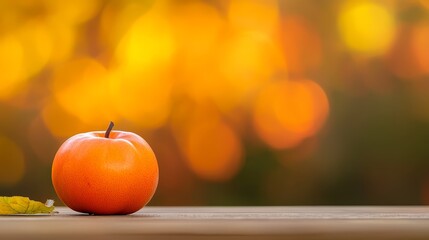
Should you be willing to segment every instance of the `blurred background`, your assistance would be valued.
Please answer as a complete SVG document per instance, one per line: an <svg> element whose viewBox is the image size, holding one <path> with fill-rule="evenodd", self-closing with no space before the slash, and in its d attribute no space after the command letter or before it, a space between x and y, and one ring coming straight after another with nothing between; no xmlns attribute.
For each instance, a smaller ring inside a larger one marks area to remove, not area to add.
<svg viewBox="0 0 429 240"><path fill-rule="evenodd" d="M116 123L115 129L136 132L148 141L156 153L160 168L160 184L151 205L203 205L424 204L429 203L429 0L382 0L378 1L350 0L315 1L305 0L164 0L127 0L123 1L85 0L67 1L45 0L2 0L0 8L0 195L23 195L42 201L47 198L57 198L51 183L51 164L57 149L68 137L81 132L106 129L110 119Z"/></svg>

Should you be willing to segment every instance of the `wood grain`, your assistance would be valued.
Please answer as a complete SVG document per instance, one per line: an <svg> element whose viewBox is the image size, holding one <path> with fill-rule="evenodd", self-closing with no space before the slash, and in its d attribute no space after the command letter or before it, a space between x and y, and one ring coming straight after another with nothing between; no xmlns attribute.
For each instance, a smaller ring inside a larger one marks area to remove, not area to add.
<svg viewBox="0 0 429 240"><path fill-rule="evenodd" d="M429 239L429 207L373 207L146 207L135 214L124 216L91 216L74 212L67 208L60 207L57 214L45 216L0 216L0 239L148 239L211 239L315 239Z"/></svg>

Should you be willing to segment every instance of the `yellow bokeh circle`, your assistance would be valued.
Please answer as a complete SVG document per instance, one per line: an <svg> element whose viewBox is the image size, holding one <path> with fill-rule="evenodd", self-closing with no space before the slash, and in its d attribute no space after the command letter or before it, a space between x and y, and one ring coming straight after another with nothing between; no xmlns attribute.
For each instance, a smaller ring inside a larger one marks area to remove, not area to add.
<svg viewBox="0 0 429 240"><path fill-rule="evenodd" d="M340 34L347 48L354 52L369 55L376 55L383 54L390 46L395 36L396 28L395 17L393 13L388 7L381 4L377 1L353 0L348 0L343 6L340 11L338 19L338 25Z"/></svg>

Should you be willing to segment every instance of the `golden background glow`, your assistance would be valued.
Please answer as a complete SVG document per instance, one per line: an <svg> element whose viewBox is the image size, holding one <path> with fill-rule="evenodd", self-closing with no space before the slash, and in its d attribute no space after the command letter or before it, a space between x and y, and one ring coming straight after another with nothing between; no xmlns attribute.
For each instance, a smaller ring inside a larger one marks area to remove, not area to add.
<svg viewBox="0 0 429 240"><path fill-rule="evenodd" d="M409 164L398 157L411 155L415 162L415 183L427 178L422 159L428 155L423 142L429 120L429 4L426 0L398 1L383 0L379 1L357 0L337 1L225 0L159 0L136 0L23 1L0 1L0 189L9 194L44 196L53 194L49 176L51 161L60 144L69 137L80 132L105 129L109 121L115 121L117 129L136 132L150 143L158 157L161 175L159 194L154 199L155 204L262 204L305 203L312 195L317 203L352 203L353 199L341 198L353 184L369 186L357 199L371 203L384 198L375 194L378 182L372 171L394 158L397 165L390 170L394 172ZM421 202L420 189L416 186L413 200L398 197L398 203ZM292 186L296 180L301 186Z"/></svg>

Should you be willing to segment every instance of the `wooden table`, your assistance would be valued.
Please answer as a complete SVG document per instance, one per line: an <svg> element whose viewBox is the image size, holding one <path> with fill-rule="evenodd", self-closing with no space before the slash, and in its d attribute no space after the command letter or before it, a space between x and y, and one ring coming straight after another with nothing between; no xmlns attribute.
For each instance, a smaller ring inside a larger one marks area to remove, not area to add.
<svg viewBox="0 0 429 240"><path fill-rule="evenodd" d="M129 239L173 239L201 239L319 239L429 239L429 207L146 207L133 215L123 216L90 216L77 213L63 207L57 207L58 214L41 216L0 216L0 239Z"/></svg>

